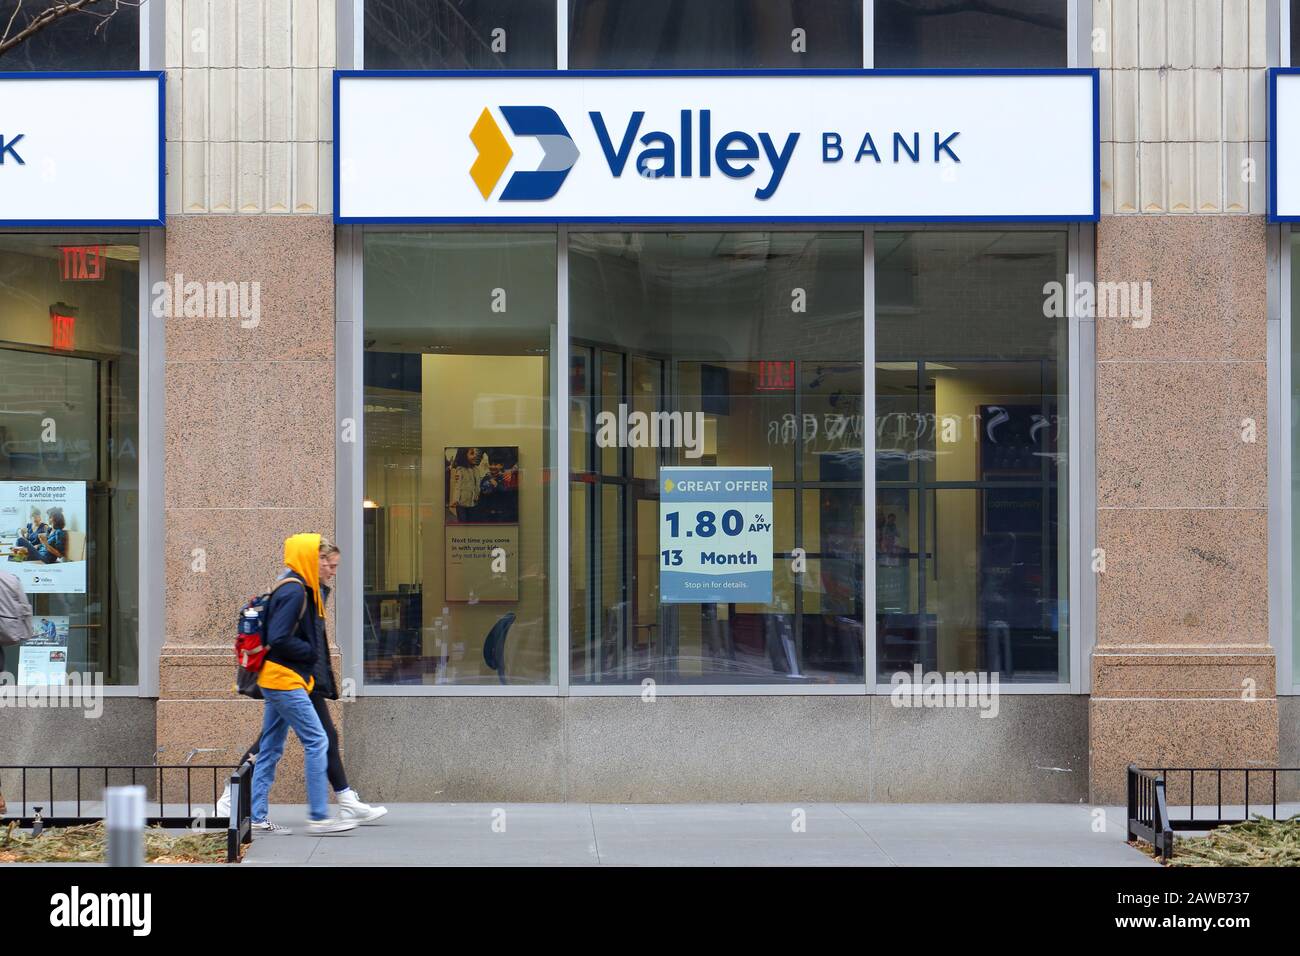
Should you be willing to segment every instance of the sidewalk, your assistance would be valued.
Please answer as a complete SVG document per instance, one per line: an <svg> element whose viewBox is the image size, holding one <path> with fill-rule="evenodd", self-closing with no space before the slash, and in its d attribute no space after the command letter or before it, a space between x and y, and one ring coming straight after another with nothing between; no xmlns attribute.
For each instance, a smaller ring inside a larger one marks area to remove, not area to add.
<svg viewBox="0 0 1300 956"><path fill-rule="evenodd" d="M583 866L608 865L705 866L723 865L994 866L1153 866L1158 864L1125 843L1124 810L1106 807L1104 832L1094 832L1093 807L1073 804L898 805L864 804L804 804L805 832L793 832L795 805L749 804L639 805L565 804L393 804L383 821L337 836L313 837L306 834L304 806L274 806L270 819L295 830L290 836L255 836L244 865L510 865Z"/></svg>

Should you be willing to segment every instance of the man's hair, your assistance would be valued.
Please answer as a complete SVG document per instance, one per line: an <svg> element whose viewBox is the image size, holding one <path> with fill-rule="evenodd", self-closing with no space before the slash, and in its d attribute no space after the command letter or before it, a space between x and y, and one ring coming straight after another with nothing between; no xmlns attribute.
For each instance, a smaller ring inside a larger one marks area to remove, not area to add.
<svg viewBox="0 0 1300 956"><path fill-rule="evenodd" d="M328 537L322 535L320 541L319 550L319 554L322 558L327 557L333 554L340 553L340 548L336 545L332 543Z"/></svg>

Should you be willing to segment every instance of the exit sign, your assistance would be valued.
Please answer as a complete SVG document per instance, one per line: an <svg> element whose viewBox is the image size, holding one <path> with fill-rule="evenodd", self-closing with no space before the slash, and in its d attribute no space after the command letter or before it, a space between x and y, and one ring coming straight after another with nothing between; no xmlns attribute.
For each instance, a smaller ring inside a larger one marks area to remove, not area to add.
<svg viewBox="0 0 1300 956"><path fill-rule="evenodd" d="M58 350L71 351L75 349L75 316L62 314L51 309L51 348Z"/></svg>
<svg viewBox="0 0 1300 956"><path fill-rule="evenodd" d="M784 391L793 391L796 385L794 361L760 361L758 382L756 386L757 390Z"/></svg>
<svg viewBox="0 0 1300 956"><path fill-rule="evenodd" d="M102 246L96 245L87 246L61 246L61 278L65 281L101 281L105 275L105 259Z"/></svg>

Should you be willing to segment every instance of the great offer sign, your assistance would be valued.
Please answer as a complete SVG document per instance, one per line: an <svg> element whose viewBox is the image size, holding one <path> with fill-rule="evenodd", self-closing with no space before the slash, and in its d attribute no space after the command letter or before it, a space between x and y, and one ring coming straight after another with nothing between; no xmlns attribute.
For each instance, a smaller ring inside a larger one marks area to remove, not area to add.
<svg viewBox="0 0 1300 956"><path fill-rule="evenodd" d="M772 468L666 467L660 469L660 600L664 603L771 603L772 597L773 547Z"/></svg>

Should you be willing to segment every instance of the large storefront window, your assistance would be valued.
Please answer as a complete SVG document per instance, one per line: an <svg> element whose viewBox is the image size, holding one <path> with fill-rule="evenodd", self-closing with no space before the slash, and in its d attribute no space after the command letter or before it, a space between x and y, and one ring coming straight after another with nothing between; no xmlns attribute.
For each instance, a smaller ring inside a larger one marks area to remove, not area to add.
<svg viewBox="0 0 1300 956"><path fill-rule="evenodd" d="M4 668L24 683L63 683L69 673L100 674L107 684L133 684L138 680L139 468L138 398L139 246L134 235L11 235L0 236L0 568L18 575L33 605L37 640L3 650Z"/></svg>
<svg viewBox="0 0 1300 956"><path fill-rule="evenodd" d="M809 684L864 681L863 322L863 241L861 233L682 232L572 234L569 249L570 331L570 672L574 684L664 683L671 684ZM661 599L660 469L668 466L771 467L773 483L772 596L770 603L669 603ZM676 414L691 427L637 438L635 415ZM601 415L632 422L632 429L598 429Z"/></svg>
<svg viewBox="0 0 1300 956"><path fill-rule="evenodd" d="M483 70L498 69L553 69L556 65L556 9L554 0L364 0L364 62L367 69Z"/></svg>
<svg viewBox="0 0 1300 956"><path fill-rule="evenodd" d="M617 0L570 0L569 68L577 69L617 69L860 68L862 64L862 0L712 0L685 4L676 0L640 0L634 4Z"/></svg>
<svg viewBox="0 0 1300 956"><path fill-rule="evenodd" d="M878 68L1046 68L1067 66L1068 0L995 0L991 2L954 2L950 0L874 0L874 65Z"/></svg>
<svg viewBox="0 0 1300 956"><path fill-rule="evenodd" d="M547 684L553 682L550 620L551 472L551 360L556 308L556 254L554 234L418 233L368 233L364 248L364 671L367 682L386 684Z"/></svg>
<svg viewBox="0 0 1300 956"><path fill-rule="evenodd" d="M1044 318L1044 286L1066 280L1067 236L1060 232L933 232L876 233L876 613L878 678L885 683L898 671L990 671L1009 681L1052 683L1068 681L1067 345L1066 318Z"/></svg>

